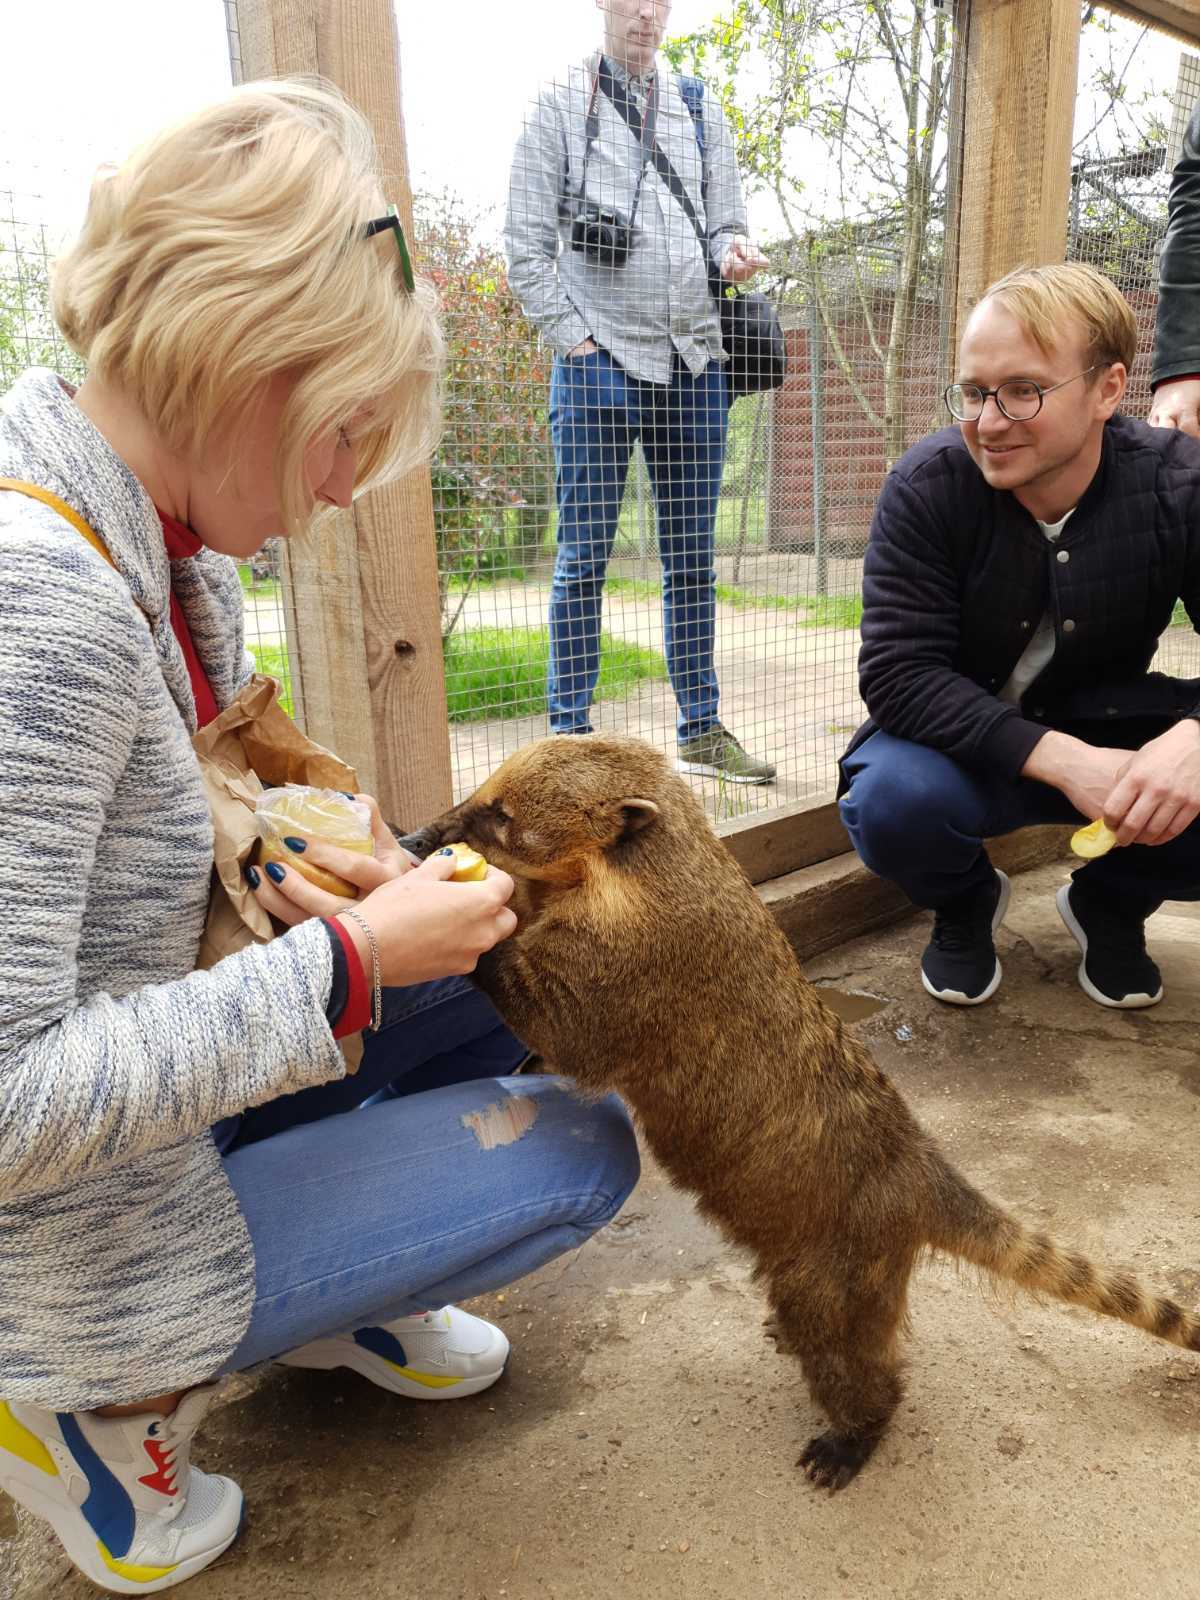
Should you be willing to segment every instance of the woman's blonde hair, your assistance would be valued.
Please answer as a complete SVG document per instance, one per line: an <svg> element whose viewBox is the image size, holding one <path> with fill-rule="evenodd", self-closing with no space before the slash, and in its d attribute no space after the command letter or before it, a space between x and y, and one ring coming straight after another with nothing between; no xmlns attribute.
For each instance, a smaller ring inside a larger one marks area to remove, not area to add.
<svg viewBox="0 0 1200 1600"><path fill-rule="evenodd" d="M1138 333L1135 318L1127 300L1109 279L1089 264L1071 263L1017 268L988 287L979 301L997 300L1014 318L1044 353L1049 353L1061 342L1065 324L1072 320L1083 325L1089 361L1097 366L1120 362L1129 370L1136 354Z"/></svg>
<svg viewBox="0 0 1200 1600"><path fill-rule="evenodd" d="M358 489L406 471L431 455L440 428L440 376L445 355L433 288L420 279L410 295L401 282L399 251L391 229L365 240L362 225L385 210L374 143L366 121L334 88L315 79L249 83L152 139L119 168L96 177L81 234L53 272L53 311L62 332L92 370L131 397L171 449L197 458L216 437L232 449L271 380L281 374L296 379L282 416L275 470L280 507L289 532L300 532L312 519L311 492L304 482L304 456L314 441L353 423L358 451Z"/></svg>

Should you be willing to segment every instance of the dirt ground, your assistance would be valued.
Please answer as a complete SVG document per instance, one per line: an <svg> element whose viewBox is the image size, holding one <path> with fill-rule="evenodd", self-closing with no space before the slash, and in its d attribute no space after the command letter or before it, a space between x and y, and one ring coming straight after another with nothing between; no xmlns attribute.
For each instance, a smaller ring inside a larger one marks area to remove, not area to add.
<svg viewBox="0 0 1200 1600"><path fill-rule="evenodd" d="M248 1526L225 1559L186 1588L192 1600L366 1600L395 1596L450 1600L729 1600L856 1600L873 1596L935 1600L1071 1600L1103 1594L1130 1600L1195 1600L1200 1594L1200 1360L1083 1312L981 1292L972 1274L941 1265L922 1270L914 1285L909 1395L886 1442L858 1480L835 1498L809 1490L793 1463L818 1421L793 1363L774 1354L745 1265L650 1165L621 1217L583 1250L475 1307L503 1322L515 1345L508 1375L490 1392L452 1404L421 1406L384 1396L357 1377L266 1368L236 1380L198 1437L197 1460L237 1477L247 1492ZM809 966L813 979L885 1002L856 1026L957 1162L998 1200L1098 1258L1123 1264L1190 1305L1200 1302L1200 1198L1194 1166L1200 1128L1200 907L1170 906L1149 925L1168 995L1156 1010L1126 1014L1099 1009L1075 985L1076 952L1051 903L1065 865L1021 877L999 943L1006 976L995 1001L974 1011L942 1008L922 994L916 975L924 918L826 954ZM81 1600L91 1592L40 1527L0 1503L0 1596L8 1600Z"/></svg>

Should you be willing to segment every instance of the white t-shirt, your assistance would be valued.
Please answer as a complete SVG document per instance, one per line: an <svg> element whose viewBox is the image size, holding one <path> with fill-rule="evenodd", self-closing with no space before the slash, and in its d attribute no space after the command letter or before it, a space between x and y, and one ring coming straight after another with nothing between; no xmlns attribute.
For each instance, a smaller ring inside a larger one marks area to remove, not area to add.
<svg viewBox="0 0 1200 1600"><path fill-rule="evenodd" d="M1043 615L1029 643L1016 664L1008 680L998 693L998 699L1018 706L1022 696L1050 662L1055 650L1054 612L1047 610ZM1054 524L1048 524L1039 520L1038 525L1049 542L1056 543L1075 508L1071 509L1061 520Z"/></svg>

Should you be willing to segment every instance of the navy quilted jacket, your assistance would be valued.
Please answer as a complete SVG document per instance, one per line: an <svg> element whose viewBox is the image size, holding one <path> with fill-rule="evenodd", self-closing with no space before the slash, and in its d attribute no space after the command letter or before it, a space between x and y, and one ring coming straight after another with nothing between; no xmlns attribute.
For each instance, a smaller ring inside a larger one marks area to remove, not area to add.
<svg viewBox="0 0 1200 1600"><path fill-rule="evenodd" d="M998 777L1014 778L1048 727L1061 729L1098 744L1132 749L1186 714L1200 714L1200 680L1176 680L1148 669L1178 599L1200 632L1200 442L1118 414L1105 427L1101 465L1055 546L1012 494L990 489L955 427L940 430L910 449L889 474L876 507L864 568L860 688L871 718L854 736L852 750L876 728L944 751L964 765ZM1017 708L996 698L1047 608L1055 618L1056 653Z"/></svg>

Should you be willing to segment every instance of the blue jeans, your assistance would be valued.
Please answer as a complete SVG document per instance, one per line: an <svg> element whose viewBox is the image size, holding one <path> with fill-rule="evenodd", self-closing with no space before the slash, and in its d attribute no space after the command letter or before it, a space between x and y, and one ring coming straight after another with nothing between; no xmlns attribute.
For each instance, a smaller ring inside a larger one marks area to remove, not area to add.
<svg viewBox="0 0 1200 1600"><path fill-rule="evenodd" d="M550 420L556 467L557 555L550 599L548 693L550 728L557 733L590 732L589 714L598 674L602 593L634 443L640 437L655 497L659 549L663 572L663 611L667 667L678 705L679 740L690 739L716 725L719 692L714 665L715 629L714 529L726 442L729 402L724 366L715 360L696 378L676 356L669 385L633 379L604 349L581 357L555 360L551 384Z"/></svg>
<svg viewBox="0 0 1200 1600"><path fill-rule="evenodd" d="M864 864L879 876L896 882L918 906L935 908L987 880L991 869L982 840L1034 824L1080 823L1084 820L1059 789L1028 778L991 783L934 749L877 731L841 764L850 788L840 802L841 817ZM1166 900L1200 900L1200 823L1200 818L1168 845L1119 848L1077 870L1075 878L1141 916L1148 915Z"/></svg>
<svg viewBox="0 0 1200 1600"><path fill-rule="evenodd" d="M223 1370L236 1371L325 1335L383 1321L497 1289L578 1245L615 1216L639 1177L637 1146L627 1114L616 1096L585 1106L561 1077L508 1076L526 1053L484 997L462 978L386 991L383 1028L367 1035L359 1073L246 1111L224 1163L256 1253L256 1296L248 1329Z"/></svg>

